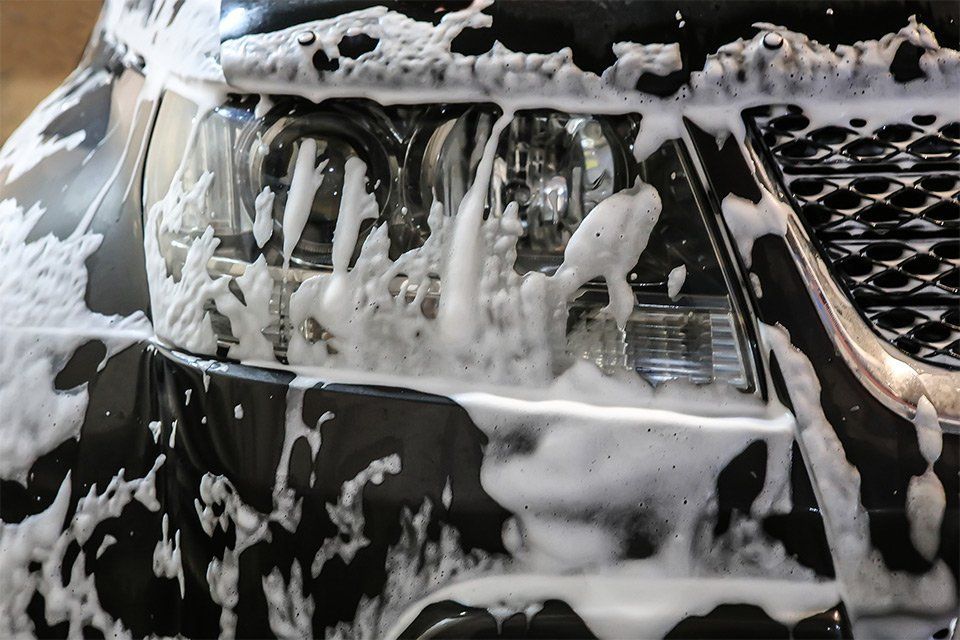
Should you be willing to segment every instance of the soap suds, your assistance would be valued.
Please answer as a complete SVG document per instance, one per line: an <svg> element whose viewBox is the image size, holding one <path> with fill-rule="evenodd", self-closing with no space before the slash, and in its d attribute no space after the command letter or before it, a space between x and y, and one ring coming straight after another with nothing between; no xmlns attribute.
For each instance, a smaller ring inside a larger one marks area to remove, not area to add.
<svg viewBox="0 0 960 640"><path fill-rule="evenodd" d="M108 548L113 545L117 543L117 539L113 536L109 534L106 534L96 552L95 556L98 560Z"/></svg>
<svg viewBox="0 0 960 640"><path fill-rule="evenodd" d="M238 588L239 580L239 569L236 552L228 548L224 550L222 559L214 557L209 563L205 576L209 589L210 596L214 603L221 607L221 613L219 621L220 631L219 639L224 640L235 638L236 633L237 614L233 611L239 602L240 593Z"/></svg>
<svg viewBox="0 0 960 640"><path fill-rule="evenodd" d="M217 309L230 320L232 333L238 343L230 346L228 356L233 359L255 361L273 358L273 345L264 335L263 331L275 321L270 304L271 296L274 290L274 281L268 270L265 259L262 255L254 262L246 266L243 274L234 280L243 296L243 302L234 295L217 295Z"/></svg>
<svg viewBox="0 0 960 640"><path fill-rule="evenodd" d="M156 421L151 421L147 424L155 443L158 443L161 433L162 424L160 420Z"/></svg>
<svg viewBox="0 0 960 640"><path fill-rule="evenodd" d="M169 273L159 247L158 235L168 230L178 231L186 207L194 207L201 201L213 178L213 174L207 173L187 192L178 179L174 181L165 197L152 206L146 215L144 236L146 264L150 293L153 327L156 335L194 353L211 354L216 352L216 340L206 303L215 298L234 297L228 288L228 279L223 277L214 279L207 273L207 264L221 241L214 236L213 228L208 226L202 237L190 245L178 279Z"/></svg>
<svg viewBox="0 0 960 640"><path fill-rule="evenodd" d="M86 131L82 129L65 135L51 135L44 133L60 114L77 106L84 96L110 83L113 77L107 72L86 68L77 70L59 87L39 104L30 116L13 132L0 151L0 177L5 171L4 183L10 184L28 172L47 158L59 152L75 150L86 138Z"/></svg>
<svg viewBox="0 0 960 640"><path fill-rule="evenodd" d="M668 275L667 286L668 295L671 300L676 300L685 281L687 274L686 265L680 265L680 266L673 268Z"/></svg>
<svg viewBox="0 0 960 640"><path fill-rule="evenodd" d="M393 455L373 461L355 477L343 485L337 504L326 504L327 514L338 530L337 535L325 539L314 557L311 572L315 578L319 575L325 563L335 555L340 557L345 564L349 565L358 551L368 545L370 541L362 534L365 521L363 513L361 499L363 487L368 483L378 485L382 483L386 474L397 475L402 470L399 455Z"/></svg>
<svg viewBox="0 0 960 640"><path fill-rule="evenodd" d="M599 203L580 224L567 243L563 261L551 281L560 290L563 302L572 300L581 287L594 278L603 277L611 299L607 308L619 327L623 328L636 303L636 298L627 278L645 249L662 209L660 197L657 190L637 179L632 188L614 194Z"/></svg>
<svg viewBox="0 0 960 640"><path fill-rule="evenodd" d="M449 510L452 504L453 496L452 488L449 476L448 476L443 489L441 496L441 501L445 509Z"/></svg>
<svg viewBox="0 0 960 640"><path fill-rule="evenodd" d="M169 514L164 514L162 520L162 537L156 544L153 555L153 570L155 577L174 578L178 580L181 598L185 595L185 580L182 566L179 529L175 532L171 541L169 534Z"/></svg>
<svg viewBox="0 0 960 640"><path fill-rule="evenodd" d="M232 529L234 539L233 546L225 548L221 558L215 557L209 562L205 575L211 598L221 608L220 625L221 629L220 638L235 638L237 615L234 611L240 601L238 557L248 548L261 541L269 541L273 538L268 525L272 522L291 532L296 531L301 516L300 503L287 487L275 486L274 491L273 508L270 513L261 513L243 501L233 484L225 476L208 473L201 478L199 496L194 503L196 513L204 533L211 538L219 528L225 533Z"/></svg>
<svg viewBox="0 0 960 640"><path fill-rule="evenodd" d="M783 236L787 230L787 209L766 189L761 186L762 196L760 202L755 204L744 198L731 194L727 195L721 203L721 208L725 222L737 244L738 251L747 269L751 266L753 245L756 239L770 234Z"/></svg>
<svg viewBox="0 0 960 640"><path fill-rule="evenodd" d="M772 580L762 581L699 578L685 579L647 579L618 575L597 576L520 574L505 578L494 576L465 580L441 589L409 608L386 636L396 638L428 603L450 600L474 607L495 607L503 602L504 594L509 594L509 604L514 611L521 611L549 599L557 599L569 604L586 623L592 632L602 638L662 638L685 615L706 615L720 603L741 602L755 603L776 620L792 626L805 617L826 610L837 603L838 595L833 584L811 584Z"/></svg>
<svg viewBox="0 0 960 640"><path fill-rule="evenodd" d="M907 489L906 510L910 526L910 539L920 554L930 561L934 561L940 545L940 532L946 506L946 497L944 487L932 468L942 453L943 442L941 429L936 411L928 399L924 395L918 403L914 424L916 425L918 441L921 454L927 463L927 467L923 473L911 478Z"/></svg>
<svg viewBox="0 0 960 640"><path fill-rule="evenodd" d="M442 281L446 291L439 301L438 318L440 337L459 346L474 338L477 294L476 287L479 280L481 254L478 250L480 243L480 229L494 166L495 155L501 134L514 118L512 112L505 112L494 123L482 148L482 153L471 184L461 201L453 221L453 227L442 270Z"/></svg>
<svg viewBox="0 0 960 640"><path fill-rule="evenodd" d="M312 138L301 139L292 175L292 179L283 214L283 247L284 267L288 266L293 250L298 244L311 210L316 193L323 181L327 160L316 163L318 151L317 141Z"/></svg>
<svg viewBox="0 0 960 640"><path fill-rule="evenodd" d="M326 632L328 638L360 640L364 638L396 637L403 628L398 628L397 621L414 617L423 609L415 604L426 594L435 593L441 586L486 574L502 573L507 567L509 560L475 549L465 552L456 529L444 523L441 527L438 541L428 538L427 530L433 507L429 499L425 498L418 511L414 514L405 506L401 515L401 539L388 550L386 561L386 583L380 595L374 597L362 596L354 620L350 623L341 623Z"/></svg>
<svg viewBox="0 0 960 640"><path fill-rule="evenodd" d="M303 586L303 571L298 561L294 560L290 568L290 581L285 582L279 568L274 568L271 573L262 579L263 590L267 601L269 626L272 632L279 638L314 638L312 622L314 603L312 595L304 595Z"/></svg>
<svg viewBox="0 0 960 640"><path fill-rule="evenodd" d="M0 478L16 480L25 485L27 471L36 459L70 438L78 438L88 402L87 384L68 390L56 390L53 380L76 350L90 340L100 340L107 350L101 369L106 360L134 343L151 335L149 323L141 311L127 316L106 316L89 310L85 300L88 278L85 262L99 247L102 237L94 233L62 240L50 234L28 242L28 236L46 210L36 204L26 211L15 200L7 199L0 202L0 330L0 406L4 407L4 418L0 423Z"/></svg>
<svg viewBox="0 0 960 640"><path fill-rule="evenodd" d="M763 297L762 285L760 280L756 273L750 272L749 275L749 281L752 288L753 292L757 299L759 299Z"/></svg>
<svg viewBox="0 0 960 640"><path fill-rule="evenodd" d="M120 517L128 504L135 500L154 513L160 510L160 505L156 498L156 474L165 459L161 454L144 478L126 481L122 470L112 478L101 494L93 484L87 494L77 500L71 521L64 522L72 501L70 473L66 475L52 503L43 511L15 524L0 522L0 635L7 637L33 636L34 627L26 608L36 593L44 599L44 618L48 626L68 622L68 637L82 637L86 625L97 629L106 636L123 635L126 631L120 621L115 619L101 607L93 574L86 573L87 555L82 548L100 523ZM73 544L82 545L78 556L67 556L68 548ZM105 537L96 555L111 544ZM30 568L36 562L40 569Z"/></svg>
<svg viewBox="0 0 960 640"><path fill-rule="evenodd" d="M794 431L790 416L712 418L634 406L604 406L593 403L553 400L532 402L493 396L454 394L455 398L489 439L480 481L488 494L515 514L517 529L511 554L528 569L540 572L561 572L599 567L616 567L621 572L663 576L696 575L704 570L704 559L691 552L701 533L698 525L711 508L717 474L752 441L766 441L773 467L786 468ZM626 555L628 541L642 521L655 553L648 559L630 560ZM787 477L781 473L768 479L770 491L782 490ZM787 504L758 499L757 510L789 508ZM531 451L513 444L526 440L536 443Z"/></svg>
<svg viewBox="0 0 960 640"><path fill-rule="evenodd" d="M272 215L275 197L275 195L269 187L264 187L263 191L256 196L255 203L255 218L253 226L253 234L258 247L263 248L273 233L273 219Z"/></svg>

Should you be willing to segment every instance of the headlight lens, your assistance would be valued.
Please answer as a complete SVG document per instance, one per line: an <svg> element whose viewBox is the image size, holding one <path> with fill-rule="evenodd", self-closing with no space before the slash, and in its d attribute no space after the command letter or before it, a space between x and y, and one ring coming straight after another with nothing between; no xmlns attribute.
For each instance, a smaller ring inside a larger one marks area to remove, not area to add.
<svg viewBox="0 0 960 640"><path fill-rule="evenodd" d="M326 162L322 181L317 189L304 226L291 258L291 263L308 268L330 266L333 235L341 202L347 162L354 157L364 162L370 174L380 177L373 189L380 211L385 211L393 202L397 180L396 142L388 124L377 118L377 114L357 107L345 111L342 105L334 104L324 108L305 109L299 104L277 114L270 114L263 122L244 128L239 147L248 157L241 161L247 172L240 184L247 187L243 196L245 202L252 202L265 187L274 194L272 213L275 238L280 238L284 223L284 216L299 150L305 140L314 140L318 157Z"/></svg>
<svg viewBox="0 0 960 640"><path fill-rule="evenodd" d="M256 117L253 98L238 98L191 123L196 110L187 100L168 92L160 108L146 167L145 204L148 209L164 196L176 177L185 189L216 176L175 225L162 225L157 240L169 273L177 278L191 245L211 226L220 242L206 268L211 275L237 278L262 257L274 286L268 297L272 322L261 330L282 362L291 340L326 345L328 355L363 347L312 320L292 321L291 298L304 281L342 267L345 258L333 259L333 238L344 206L355 207L362 200L365 213L351 217L357 240L349 266L354 264L368 235L372 244L389 243L389 260L423 246L455 216L474 179L484 146L500 113L491 105L382 108L366 101L332 101L316 105L293 99L280 101L266 116ZM746 330L730 295L732 278L724 267L680 144L668 143L640 165L632 159L631 146L640 120L636 115L599 116L540 110L517 112L498 138L483 218L500 217L515 205L516 226L515 271L551 273L561 264L566 244L581 222L601 201L633 184L637 177L657 188L664 208L642 257L629 276L638 303L622 330L603 310L608 301L604 282L588 283L570 307L566 327L560 327L559 363L576 356L594 361L603 371L634 370L653 383L679 378L701 383L724 381L746 390L754 387ZM414 324L433 320L442 291L438 265L420 265L421 275L395 272L389 286L393 304L416 304ZM207 304L223 355L236 341L231 325L211 299ZM684 265L687 275L679 296L668 296L669 273ZM432 340L427 325L419 324L409 332L421 340ZM299 184L301 170L310 174L310 185ZM306 199L303 208L290 200Z"/></svg>
<svg viewBox="0 0 960 640"><path fill-rule="evenodd" d="M602 200L630 184L629 150L625 142L634 137L638 118L629 116L613 117L568 114L554 111L521 111L515 115L499 141L490 188L487 211L503 211L509 203L516 202L523 231L518 243L517 269L522 272L534 270L552 273L560 264L567 241L585 216ZM445 215L453 215L471 182L479 160L479 152L496 116L491 108L471 107L466 109L441 109L428 115L415 131L407 156L407 174L421 213L427 211L433 202L441 202Z"/></svg>

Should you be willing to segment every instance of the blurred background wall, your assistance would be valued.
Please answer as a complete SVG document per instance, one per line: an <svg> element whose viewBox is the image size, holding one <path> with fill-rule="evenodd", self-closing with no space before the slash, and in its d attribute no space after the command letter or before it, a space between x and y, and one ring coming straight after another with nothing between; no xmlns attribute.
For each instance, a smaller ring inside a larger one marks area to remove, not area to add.
<svg viewBox="0 0 960 640"><path fill-rule="evenodd" d="M0 145L41 100L55 88L75 67L98 16L102 4L101 0L0 0Z"/></svg>

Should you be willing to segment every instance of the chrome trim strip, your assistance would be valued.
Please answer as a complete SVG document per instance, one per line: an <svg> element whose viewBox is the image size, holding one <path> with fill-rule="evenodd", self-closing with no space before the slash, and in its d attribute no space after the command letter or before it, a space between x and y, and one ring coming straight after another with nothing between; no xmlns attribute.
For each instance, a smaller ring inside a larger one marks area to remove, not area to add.
<svg viewBox="0 0 960 640"><path fill-rule="evenodd" d="M937 411L941 427L952 433L960 433L960 373L921 362L900 351L876 334L862 317L836 282L803 226L797 213L786 197L778 180L771 176L753 140L748 138L745 146L756 176L771 193L775 194L793 213L788 219L785 241L800 271L812 299L838 353L868 391L888 408L910 420L914 419L919 398L925 395Z"/></svg>
<svg viewBox="0 0 960 640"><path fill-rule="evenodd" d="M752 306L747 274L737 259L736 246L722 220L719 201L711 191L710 182L688 127L684 125L678 146L682 151L681 156L685 170L690 178L694 196L703 213L714 216L705 215L703 220L722 268L731 303L731 310L748 343L748 348L744 353L744 368L750 367L747 375L751 376L754 384L753 392L758 393L765 401L769 399L769 370L761 353L758 320Z"/></svg>

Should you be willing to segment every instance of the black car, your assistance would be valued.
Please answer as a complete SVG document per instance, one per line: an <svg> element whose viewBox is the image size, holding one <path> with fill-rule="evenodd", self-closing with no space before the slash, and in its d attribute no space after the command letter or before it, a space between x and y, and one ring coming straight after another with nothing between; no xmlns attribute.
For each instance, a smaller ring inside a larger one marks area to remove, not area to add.
<svg viewBox="0 0 960 640"><path fill-rule="evenodd" d="M0 153L0 637L531 637L955 638L957 621L960 394L960 58L957 2L698 2L550 0L401 1L109 0L79 68L24 122Z"/></svg>

